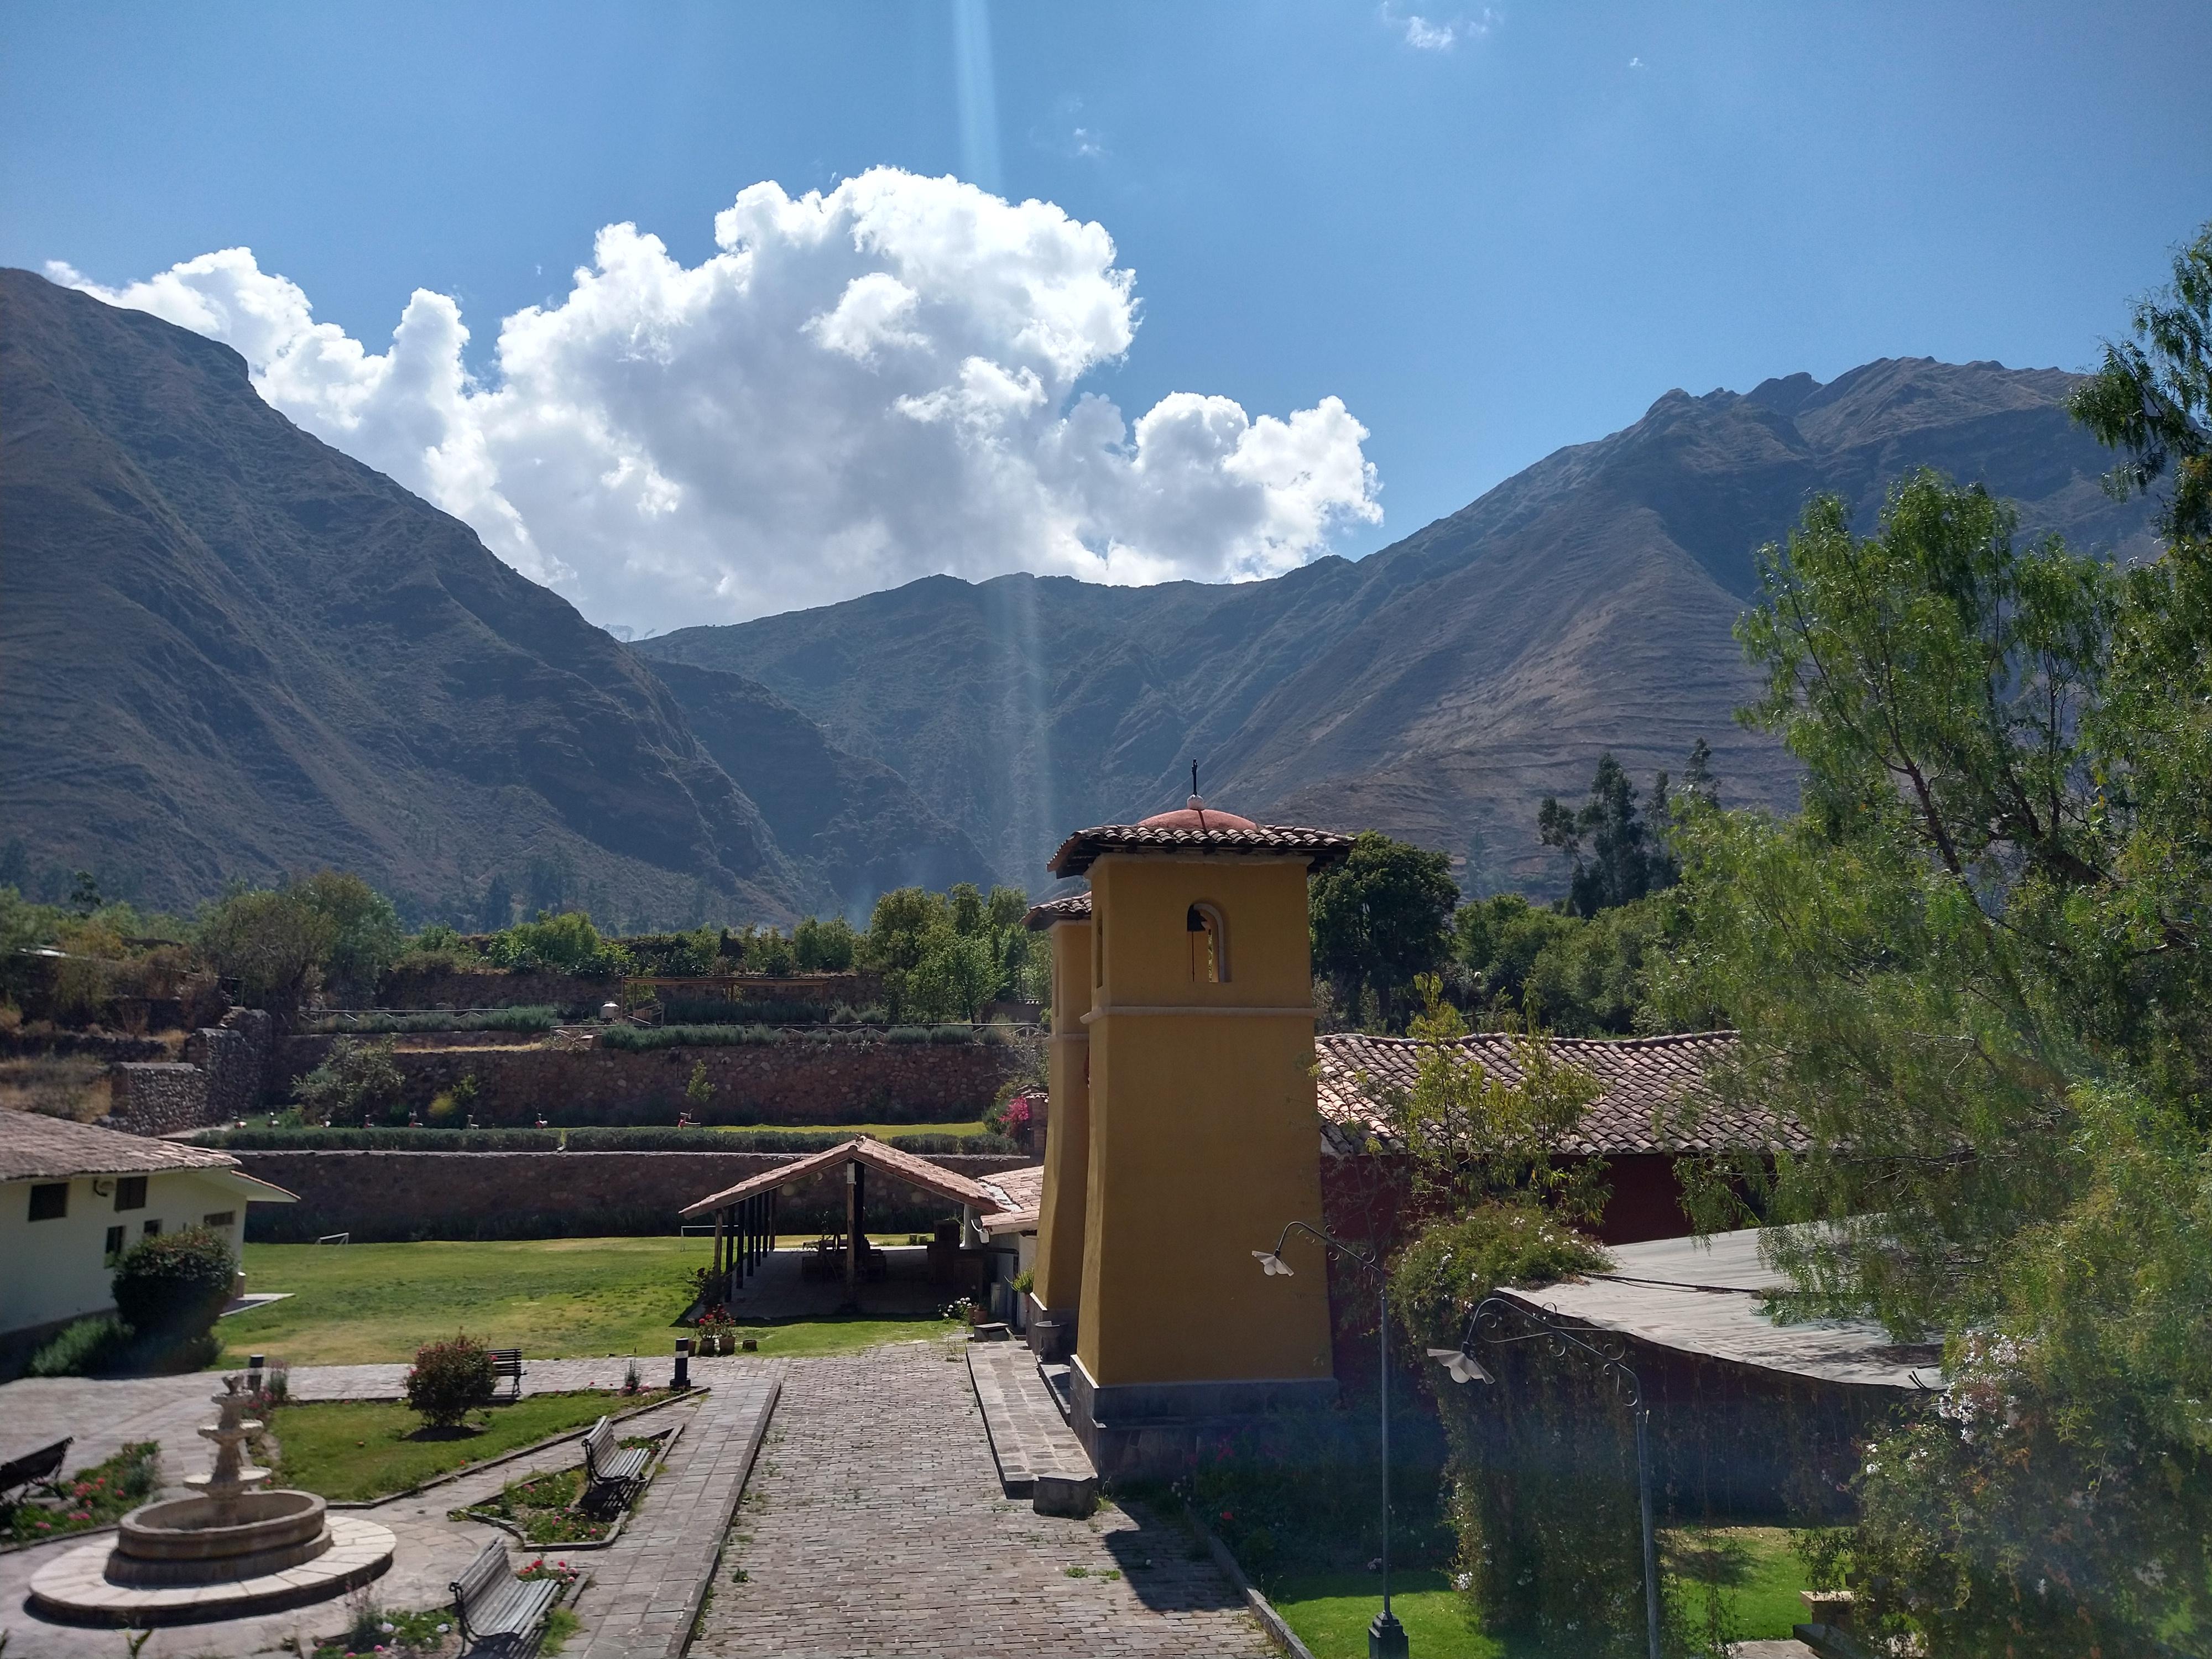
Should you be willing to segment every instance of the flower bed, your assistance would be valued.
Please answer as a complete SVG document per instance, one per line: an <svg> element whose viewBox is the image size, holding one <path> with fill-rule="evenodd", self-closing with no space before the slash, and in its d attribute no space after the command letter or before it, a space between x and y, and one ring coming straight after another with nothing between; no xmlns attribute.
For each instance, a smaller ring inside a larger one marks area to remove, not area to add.
<svg viewBox="0 0 2212 1659"><path fill-rule="evenodd" d="M630 1489L624 1500L592 1502L586 1491L583 1468L577 1467L543 1474L507 1484L496 1497L466 1510L453 1511L449 1518L481 1520L502 1526L526 1543L537 1547L603 1543L609 1539L646 1486L644 1482ZM519 1577L574 1575L564 1562L550 1564L542 1557ZM668 1437L665 1433L622 1439L622 1447L661 1449ZM647 1482L659 1467L657 1460L648 1466Z"/></svg>
<svg viewBox="0 0 2212 1659"><path fill-rule="evenodd" d="M59 1485L60 1497L41 1494L15 1504L5 1516L6 1528L0 1534L0 1542L15 1546L38 1543L111 1524L126 1511L149 1499L155 1492L157 1442L131 1443L106 1461L81 1471Z"/></svg>

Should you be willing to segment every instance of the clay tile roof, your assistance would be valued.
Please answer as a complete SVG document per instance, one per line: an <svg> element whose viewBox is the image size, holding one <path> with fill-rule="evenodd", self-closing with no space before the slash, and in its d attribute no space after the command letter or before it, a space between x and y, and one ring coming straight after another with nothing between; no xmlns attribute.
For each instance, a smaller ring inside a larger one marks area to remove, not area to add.
<svg viewBox="0 0 2212 1659"><path fill-rule="evenodd" d="M1104 825L1075 832L1060 845L1048 864L1053 874L1063 878L1083 875L1098 857L1109 853L1176 853L1255 856L1304 856L1316 872L1340 863L1348 856L1353 837L1338 832L1303 827L1251 824L1243 828L1227 827L1249 822L1207 810L1208 828L1197 828L1195 811L1182 811L1133 825Z"/></svg>
<svg viewBox="0 0 2212 1659"><path fill-rule="evenodd" d="M1088 890L1037 903L1028 910L1024 919L1026 927L1033 931L1042 931L1059 922L1086 921L1091 916L1091 896Z"/></svg>
<svg viewBox="0 0 2212 1659"><path fill-rule="evenodd" d="M1041 1208L1044 1171L1042 1164L995 1171L981 1183L997 1195L1008 1211L1035 1210Z"/></svg>
<svg viewBox="0 0 2212 1659"><path fill-rule="evenodd" d="M1602 1089L1565 1148L1570 1152L1609 1156L1643 1152L1692 1152L1771 1147L1802 1150L1810 1140L1795 1119L1722 1106L1706 1083L1707 1073L1734 1049L1735 1033L1723 1031L1624 1039L1549 1038L1554 1054L1591 1074ZM1413 1040L1345 1033L1317 1036L1317 1092L1328 1148L1340 1155L1365 1151L1371 1139L1388 1152L1400 1146L1388 1115L1388 1099L1393 1093L1413 1087L1419 1053ZM1510 1039L1502 1033L1477 1033L1462 1039L1462 1046L1494 1075L1517 1081ZM1667 1122L1686 1102L1700 1109L1693 1133L1685 1137Z"/></svg>
<svg viewBox="0 0 2212 1659"><path fill-rule="evenodd" d="M914 1153L891 1147L871 1137L862 1136L766 1170L684 1207L679 1213L687 1217L709 1212L783 1186L799 1179L854 1161L891 1177L987 1213L1001 1209L1000 1200L981 1183Z"/></svg>
<svg viewBox="0 0 2212 1659"><path fill-rule="evenodd" d="M143 1137L27 1111L0 1109L0 1180L59 1179L75 1176L149 1173L183 1169L237 1169L237 1158L215 1148Z"/></svg>

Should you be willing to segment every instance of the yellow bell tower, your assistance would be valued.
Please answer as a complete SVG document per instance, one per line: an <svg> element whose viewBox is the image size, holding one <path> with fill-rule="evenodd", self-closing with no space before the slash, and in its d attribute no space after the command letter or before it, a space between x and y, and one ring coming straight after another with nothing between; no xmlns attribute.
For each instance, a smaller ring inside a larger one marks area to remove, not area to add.
<svg viewBox="0 0 2212 1659"><path fill-rule="evenodd" d="M1322 1214L1307 890L1309 872L1342 860L1351 840L1333 832L1267 825L1206 808L1194 796L1188 807L1129 825L1105 825L1070 836L1052 860L1054 875L1091 879L1087 918L1078 898L1040 908L1032 921L1051 928L1054 944L1052 1102L1036 1284L1041 1348L1073 1327L1072 1419L1103 1474L1173 1461L1198 1431L1257 1413L1325 1403L1334 1396L1326 1274L1267 1281L1254 1265L1254 1251L1271 1248L1285 1222Z"/></svg>

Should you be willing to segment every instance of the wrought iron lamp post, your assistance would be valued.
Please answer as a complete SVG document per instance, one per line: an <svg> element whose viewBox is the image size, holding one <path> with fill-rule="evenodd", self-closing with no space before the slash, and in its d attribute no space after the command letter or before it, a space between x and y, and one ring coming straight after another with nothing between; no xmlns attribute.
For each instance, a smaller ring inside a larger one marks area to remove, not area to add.
<svg viewBox="0 0 2212 1659"><path fill-rule="evenodd" d="M1555 1312L1541 1311L1495 1295L1486 1297L1470 1313L1459 1349L1428 1349L1457 1383L1497 1381L1470 1351L1477 1340L1497 1346L1538 1340L1555 1358L1584 1365L1613 1385L1617 1396L1630 1407L1634 1425L1649 1659L1661 1659L1659 1587L1648 1452L1648 1408L1637 1373L1624 1361L1625 1344L1617 1337L1587 1326L1568 1325ZM1530 1328L1515 1335L1503 1329L1508 1315Z"/></svg>
<svg viewBox="0 0 2212 1659"><path fill-rule="evenodd" d="M1382 1536L1381 1554L1382 1607L1369 1626L1369 1659L1408 1659L1408 1636L1391 1609L1390 1576L1389 1446L1389 1319L1388 1304L1388 1276L1378 1260L1307 1224L1295 1220L1285 1226L1273 1250L1251 1252L1267 1276L1291 1276L1293 1271L1282 1259L1281 1251L1293 1232L1307 1234L1328 1251L1363 1269L1376 1280L1378 1293Z"/></svg>

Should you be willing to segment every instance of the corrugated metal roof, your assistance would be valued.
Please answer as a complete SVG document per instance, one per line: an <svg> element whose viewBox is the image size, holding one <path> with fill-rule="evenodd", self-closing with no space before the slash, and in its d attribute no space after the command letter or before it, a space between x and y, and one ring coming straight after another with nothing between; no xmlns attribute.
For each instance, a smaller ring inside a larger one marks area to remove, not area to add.
<svg viewBox="0 0 2212 1659"><path fill-rule="evenodd" d="M238 1159L217 1149L135 1135L22 1110L0 1109L0 1180L58 1179L73 1176L148 1173L185 1169L236 1169Z"/></svg>
<svg viewBox="0 0 2212 1659"><path fill-rule="evenodd" d="M1749 1229L1696 1239L1673 1239L1613 1249L1610 1271L1536 1290L1501 1292L1516 1302L1659 1346L1758 1369L1849 1384L1916 1390L1936 1385L1940 1376L1940 1349L1935 1345L1897 1345L1880 1325L1869 1320L1828 1319L1779 1324L1766 1314L1763 1292L1789 1288L1789 1281L1759 1259L1762 1230Z"/></svg>
<svg viewBox="0 0 2212 1659"><path fill-rule="evenodd" d="M1606 1156L1639 1152L1691 1152L1774 1147L1802 1150L1809 1139L1794 1118L1724 1107L1706 1083L1709 1072L1735 1048L1735 1034L1726 1031L1620 1039L1547 1038L1555 1056L1591 1075L1601 1091L1563 1149L1571 1153ZM1366 1151L1370 1139L1386 1151L1403 1150L1389 1114L1390 1100L1414 1085L1420 1046L1412 1039L1339 1032L1316 1036L1317 1091L1328 1147L1342 1155ZM1460 1048L1492 1074L1513 1083L1522 1077L1510 1035L1477 1032L1461 1040ZM1685 1135L1671 1121L1686 1103L1696 1108L1694 1132Z"/></svg>

